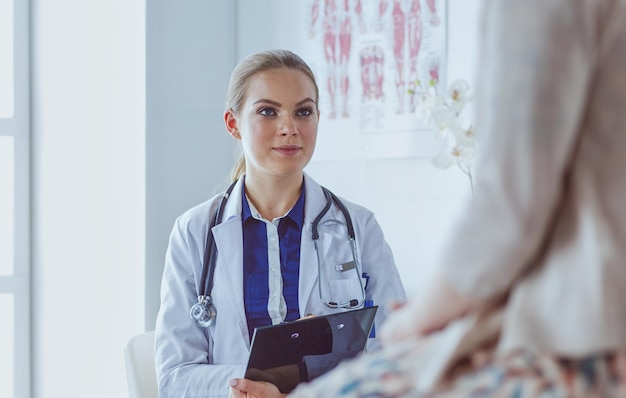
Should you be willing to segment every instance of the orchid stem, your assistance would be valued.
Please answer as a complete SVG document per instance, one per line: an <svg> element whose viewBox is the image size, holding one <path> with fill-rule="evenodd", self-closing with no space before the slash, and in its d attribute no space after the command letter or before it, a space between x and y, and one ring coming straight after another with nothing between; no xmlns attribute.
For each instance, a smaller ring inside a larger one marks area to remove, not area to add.
<svg viewBox="0 0 626 398"><path fill-rule="evenodd" d="M463 173L467 175L469 180L472 196L473 198L475 195L474 188L473 177L471 172L471 168L469 166L466 168L459 164L459 168L461 169Z"/></svg>

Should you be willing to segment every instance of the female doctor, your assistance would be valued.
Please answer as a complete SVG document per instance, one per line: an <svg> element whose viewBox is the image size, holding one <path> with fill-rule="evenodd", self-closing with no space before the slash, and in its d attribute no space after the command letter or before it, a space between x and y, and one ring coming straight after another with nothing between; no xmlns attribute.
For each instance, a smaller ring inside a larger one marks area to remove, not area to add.
<svg viewBox="0 0 626 398"><path fill-rule="evenodd" d="M242 145L243 157L235 168L230 194L217 196L187 211L177 219L171 233L161 288L161 305L156 324L155 358L160 398L245 396L264 397L283 396L274 384L243 379L253 332L256 327L295 320L310 314L318 315L362 307L371 301L379 306L375 325L380 326L388 316L388 302L405 301L405 293L391 251L373 214L365 208L343 200L330 200L320 185L303 172L315 149L319 117L317 85L312 71L300 57L286 50L271 50L250 55L238 64L231 75L224 116L226 130ZM203 273L207 245L214 248L215 265ZM351 222L354 230L354 241L348 241L348 227ZM369 339L367 350L376 349L376 339ZM348 213L342 213L340 202Z"/></svg>

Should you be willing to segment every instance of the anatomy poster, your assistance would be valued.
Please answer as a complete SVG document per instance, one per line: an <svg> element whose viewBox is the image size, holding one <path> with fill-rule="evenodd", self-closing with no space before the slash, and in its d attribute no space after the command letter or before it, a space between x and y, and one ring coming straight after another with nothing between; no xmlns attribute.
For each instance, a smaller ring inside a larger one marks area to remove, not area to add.
<svg viewBox="0 0 626 398"><path fill-rule="evenodd" d="M435 144L431 130L417 115L418 97L412 93L418 80L425 84L432 78L445 84L445 76L447 37L445 0L306 0L302 18L305 22L301 39L304 45L300 53L311 66L317 78L320 90L320 108L321 114L318 147L322 159L334 160L364 158L409 157L431 155Z"/></svg>

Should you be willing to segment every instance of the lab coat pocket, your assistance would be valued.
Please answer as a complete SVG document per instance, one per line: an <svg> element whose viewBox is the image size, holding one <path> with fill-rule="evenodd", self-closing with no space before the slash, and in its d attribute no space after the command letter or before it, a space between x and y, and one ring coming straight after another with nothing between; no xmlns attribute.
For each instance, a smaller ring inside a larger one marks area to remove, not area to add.
<svg viewBox="0 0 626 398"><path fill-rule="evenodd" d="M352 300L361 301L362 297L361 286L359 282L357 274L352 271L351 270L352 278L346 279L337 279L329 281L329 285L331 301L338 303L346 303Z"/></svg>

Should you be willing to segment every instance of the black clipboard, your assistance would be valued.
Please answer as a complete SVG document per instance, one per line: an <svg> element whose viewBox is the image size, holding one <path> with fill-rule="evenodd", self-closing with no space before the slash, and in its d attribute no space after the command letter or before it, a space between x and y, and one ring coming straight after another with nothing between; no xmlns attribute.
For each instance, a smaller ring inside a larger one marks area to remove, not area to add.
<svg viewBox="0 0 626 398"><path fill-rule="evenodd" d="M340 312L284 323L256 328L253 335L245 378L260 381L267 381L276 385L282 393L289 393L300 381L310 381L338 365L343 360L353 358L363 351L374 322L377 306Z"/></svg>

